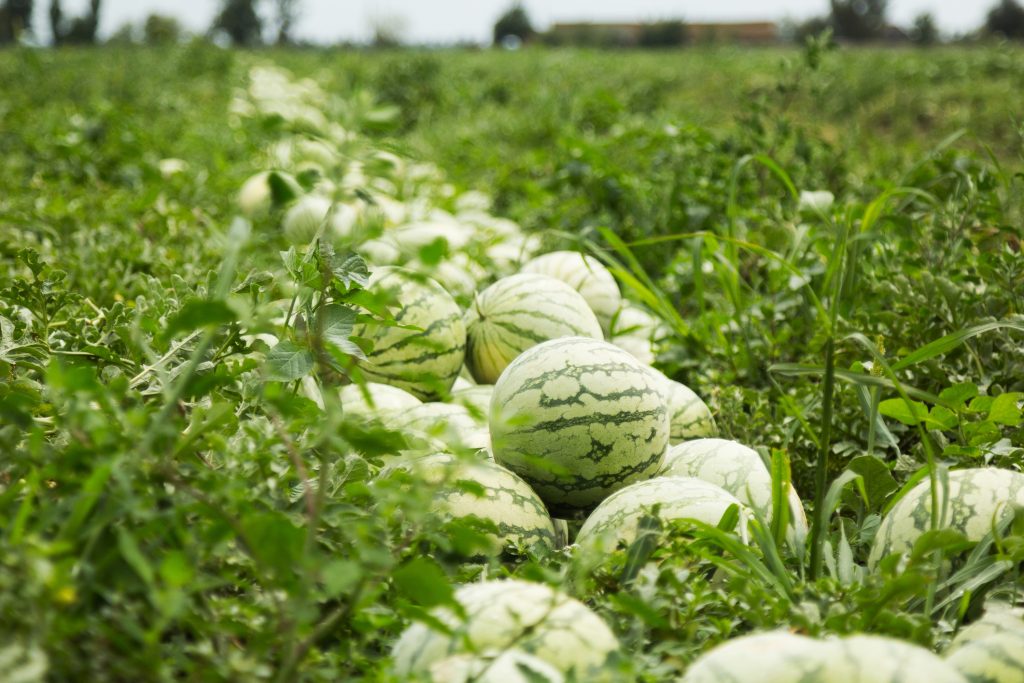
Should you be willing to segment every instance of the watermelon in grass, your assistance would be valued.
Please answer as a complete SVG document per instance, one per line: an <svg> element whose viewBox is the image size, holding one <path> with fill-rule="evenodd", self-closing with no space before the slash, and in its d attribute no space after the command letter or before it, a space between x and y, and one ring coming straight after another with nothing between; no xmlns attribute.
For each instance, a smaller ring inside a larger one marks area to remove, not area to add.
<svg viewBox="0 0 1024 683"><path fill-rule="evenodd" d="M597 317L604 331L609 333L611 321L620 307L621 295L615 278L596 258L573 251L557 251L542 255L526 263L521 269L523 273L533 273L556 278L564 282L580 293Z"/></svg>
<svg viewBox="0 0 1024 683"><path fill-rule="evenodd" d="M520 355L505 369L495 386L490 407L490 429L494 458L527 480L554 513L588 510L613 492L633 482L649 478L658 471L668 442L668 412L661 389L652 375L629 354L608 343L594 339L571 337L538 344Z"/></svg>
<svg viewBox="0 0 1024 683"><path fill-rule="evenodd" d="M478 654L515 648L541 659L572 680L585 681L600 680L600 673L610 655L618 650L618 641L603 620L582 603L546 585L519 580L510 579L486 581L463 586L454 593L465 614L459 616L449 609L437 609L433 614L450 632L436 631L425 623L415 623L402 634L393 650L394 673L402 680L429 670L433 664L455 654L466 653Z"/></svg>
<svg viewBox="0 0 1024 683"><path fill-rule="evenodd" d="M352 335L370 340L373 346L366 360L359 361L359 367L368 380L399 387L424 400L435 399L448 393L461 369L464 357L466 336L461 310L446 290L433 280L399 268L382 267L374 270L369 287L370 294L393 306L394 324L368 323L356 325Z"/></svg>
<svg viewBox="0 0 1024 683"><path fill-rule="evenodd" d="M466 313L467 343L466 364L477 383L492 384L511 361L525 350L542 342L562 337L581 336L603 339L603 335L597 319L582 296L562 281L542 275L520 274L500 279L477 295Z"/></svg>
<svg viewBox="0 0 1024 683"><path fill-rule="evenodd" d="M1000 518L1016 507L1024 507L1024 475L1014 471L996 468L974 468L950 472L948 496L939 485L940 514L938 527L959 530L970 542L978 542L991 531ZM930 529L932 504L930 481L925 480L908 492L883 519L875 539L868 561L870 567L875 567L883 557L893 553L905 553L911 550L916 540Z"/></svg>

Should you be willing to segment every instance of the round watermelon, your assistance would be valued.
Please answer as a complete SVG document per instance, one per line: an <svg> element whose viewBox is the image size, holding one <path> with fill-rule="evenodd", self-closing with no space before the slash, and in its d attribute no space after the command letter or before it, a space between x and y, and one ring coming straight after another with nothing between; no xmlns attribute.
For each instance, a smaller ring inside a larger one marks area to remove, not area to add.
<svg viewBox="0 0 1024 683"><path fill-rule="evenodd" d="M739 637L721 644L701 655L687 670L681 683L831 683L827 669L835 656L835 646L827 641L820 641L783 631L776 631Z"/></svg>
<svg viewBox="0 0 1024 683"><path fill-rule="evenodd" d="M368 417L403 411L421 405L421 401L413 395L402 389L384 384L370 382L365 384L350 384L343 387L340 392L343 409L349 414L356 416Z"/></svg>
<svg viewBox="0 0 1024 683"><path fill-rule="evenodd" d="M830 683L966 683L966 679L954 668L930 651L910 643L885 637L872 635L856 635L832 641L838 649L828 667L828 676L824 681Z"/></svg>
<svg viewBox="0 0 1024 683"><path fill-rule="evenodd" d="M939 485L941 528L950 528L963 532L969 541L978 542L991 530L1000 517L1016 506L1024 506L1024 474L997 468L974 468L950 472L948 497L944 496ZM929 481L925 480L908 492L883 519L875 538L868 562L871 567L888 554L908 552L918 538L930 528L932 503Z"/></svg>
<svg viewBox="0 0 1024 683"><path fill-rule="evenodd" d="M975 640L1006 631L1024 631L1024 607L1017 607L1006 603L994 601L988 601L983 615L977 620L960 630L944 652L947 657L954 653L960 648Z"/></svg>
<svg viewBox="0 0 1024 683"><path fill-rule="evenodd" d="M543 660L518 649L512 649L488 654L459 654L435 662L429 669L431 683L564 683L565 678L557 669Z"/></svg>
<svg viewBox="0 0 1024 683"><path fill-rule="evenodd" d="M740 521L737 529L746 541L748 513L738 499L720 487L694 477L660 476L652 479L631 484L610 495L589 515L576 537L576 544L588 545L600 540L608 547L614 547L620 543L628 544L636 539L639 522L655 505L659 505L658 516L662 522L690 519L717 526L729 507L735 505L740 506Z"/></svg>
<svg viewBox="0 0 1024 683"><path fill-rule="evenodd" d="M407 466L426 482L439 488L435 495L434 511L455 518L476 517L494 524L498 531L492 537L494 544L493 551L498 552L510 546L529 546L539 543L552 548L557 547L557 534L552 520L541 500L522 479L507 469L487 460L466 460L447 454L434 454L413 460ZM479 486L482 491L472 490L459 483L465 481Z"/></svg>
<svg viewBox="0 0 1024 683"><path fill-rule="evenodd" d="M658 370L651 368L651 372L656 374L663 383L670 414L670 444L676 444L691 439L716 436L718 432L712 413L704 401L686 385L668 378Z"/></svg>
<svg viewBox="0 0 1024 683"><path fill-rule="evenodd" d="M493 384L511 361L525 350L541 342L563 337L580 336L603 339L599 323L581 295L560 280L540 275L520 274L500 279L477 295L465 315L467 337L466 364L477 383Z"/></svg>
<svg viewBox="0 0 1024 683"><path fill-rule="evenodd" d="M1021 683L1024 679L1024 628L1007 630L995 633L967 642L959 647L951 654L947 655L947 663L962 674L971 683Z"/></svg>
<svg viewBox="0 0 1024 683"><path fill-rule="evenodd" d="M754 509L766 519L770 520L772 512L772 483L769 471L756 451L735 441L715 438L705 438L685 442L671 447L666 455L661 474L697 478L714 484L726 490L742 502Z"/></svg>
<svg viewBox="0 0 1024 683"><path fill-rule="evenodd" d="M464 615L460 616L445 608L435 610L432 616L444 624L451 633L431 629L426 623L415 623L402 634L393 650L394 673L403 680L427 670L436 662L455 654L476 653L517 648L546 662L564 675L575 676L574 680L591 680L602 668L610 654L618 650L618 641L603 620L582 603L546 585L511 579L486 581L461 587L455 593L455 600L463 607Z"/></svg>
<svg viewBox="0 0 1024 683"><path fill-rule="evenodd" d="M436 402L427 402L400 412L393 412L386 417L385 424L391 429L402 432L411 437L429 441L436 439L453 447L462 447L476 449L485 447L489 440L487 427L462 405Z"/></svg>
<svg viewBox="0 0 1024 683"><path fill-rule="evenodd" d="M606 342L580 337L569 337L541 343L518 356L499 377L492 395L489 420L494 458L525 478L555 513L590 509L614 491L633 482L651 477L658 471L668 442L668 414L661 390L652 375L629 354Z"/></svg>
<svg viewBox="0 0 1024 683"><path fill-rule="evenodd" d="M398 268L383 267L375 270L369 285L369 293L398 306L393 315L395 325L377 324L358 324L353 332L354 336L370 339L373 347L367 358L357 363L369 380L399 387L426 401L447 394L461 369L464 357L466 336L461 311L448 292L432 280Z"/></svg>
<svg viewBox="0 0 1024 683"><path fill-rule="evenodd" d="M523 265L521 272L539 274L555 278L564 282L580 293L597 317L604 331L608 332L613 318L620 307L621 297L616 280L604 265L594 257L571 251L556 251L538 257Z"/></svg>

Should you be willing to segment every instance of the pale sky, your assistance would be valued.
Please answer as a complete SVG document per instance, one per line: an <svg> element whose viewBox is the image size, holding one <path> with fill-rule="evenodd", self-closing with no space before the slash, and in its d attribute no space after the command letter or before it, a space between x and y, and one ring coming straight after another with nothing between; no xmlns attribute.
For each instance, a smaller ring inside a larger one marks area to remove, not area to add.
<svg viewBox="0 0 1024 683"><path fill-rule="evenodd" d="M489 42L493 22L511 5L511 0L300 0L301 16L294 32L296 38L328 43L343 40L364 41L372 34L371 26L377 18L404 17L404 39L419 43L446 43L458 41ZM803 19L827 13L828 0L716 0L712 3L700 0L526 0L524 4L536 27L542 29L556 21L590 20L601 21L637 21L679 18L690 21L719 21ZM177 16L188 29L198 32L207 29L220 4L220 0L104 0L100 32L107 36L126 21L141 22L149 13L156 12ZM948 33L968 32L981 25L988 10L998 0L890 0L890 18L895 24L909 26L917 15L928 10L933 13L941 29ZM36 0L35 20L38 36L49 37L48 0ZM89 0L62 0L66 15L82 12ZM270 17L271 0L259 0L263 16Z"/></svg>

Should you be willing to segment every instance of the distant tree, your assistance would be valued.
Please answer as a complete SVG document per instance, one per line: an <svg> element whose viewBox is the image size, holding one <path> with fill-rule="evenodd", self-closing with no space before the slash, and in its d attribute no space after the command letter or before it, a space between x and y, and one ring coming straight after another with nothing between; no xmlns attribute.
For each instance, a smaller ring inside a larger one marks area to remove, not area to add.
<svg viewBox="0 0 1024 683"><path fill-rule="evenodd" d="M390 48L400 46L403 42L403 36L407 27L407 22L403 16L395 14L383 14L372 17L370 24L372 35L372 46L380 48Z"/></svg>
<svg viewBox="0 0 1024 683"><path fill-rule="evenodd" d="M127 20L109 36L105 42L109 45L130 45L138 42L139 33L138 26Z"/></svg>
<svg viewBox="0 0 1024 683"><path fill-rule="evenodd" d="M668 21L662 21L646 24L642 27L638 42L641 47L656 48L677 47L684 44L688 38L685 23L679 20L672 20Z"/></svg>
<svg viewBox="0 0 1024 683"><path fill-rule="evenodd" d="M59 0L52 0L49 11L53 40L55 45L72 44L95 44L101 8L101 0L90 0L88 13L82 16L67 19L64 15Z"/></svg>
<svg viewBox="0 0 1024 683"><path fill-rule="evenodd" d="M179 42L183 33L182 25L176 17L152 13L146 19L143 26L143 37L146 44L157 45L175 44Z"/></svg>
<svg viewBox="0 0 1024 683"><path fill-rule="evenodd" d="M513 37L525 42L535 35L535 31L524 6L519 2L515 2L497 21L493 28L493 41L495 45L501 45Z"/></svg>
<svg viewBox="0 0 1024 683"><path fill-rule="evenodd" d="M281 45L292 43L292 38L291 31L298 17L299 11L299 0L275 0L275 5L277 28L277 43Z"/></svg>
<svg viewBox="0 0 1024 683"><path fill-rule="evenodd" d="M215 19L212 28L216 30L224 31L235 45L244 46L258 45L262 39L262 21L256 10L254 0L223 0L222 9Z"/></svg>
<svg viewBox="0 0 1024 683"><path fill-rule="evenodd" d="M882 37L887 24L886 15L888 0L831 0L831 23L837 38L853 41L866 41Z"/></svg>
<svg viewBox="0 0 1024 683"><path fill-rule="evenodd" d="M826 31L832 29L832 24L830 18L826 17L813 17L794 26L792 30L792 37L795 42L802 44L808 39L817 37L821 35Z"/></svg>
<svg viewBox="0 0 1024 683"><path fill-rule="evenodd" d="M31 31L31 18L33 10L33 0L6 0L0 7L0 45L16 41L22 33Z"/></svg>
<svg viewBox="0 0 1024 683"><path fill-rule="evenodd" d="M928 11L917 16L911 31L911 39L916 45L927 46L933 45L938 42L940 37L938 28L933 15Z"/></svg>
<svg viewBox="0 0 1024 683"><path fill-rule="evenodd" d="M988 33L1002 36L1009 39L1024 39L1024 10L1019 3L1014 0L1002 0L999 4L991 9L986 18L985 28Z"/></svg>

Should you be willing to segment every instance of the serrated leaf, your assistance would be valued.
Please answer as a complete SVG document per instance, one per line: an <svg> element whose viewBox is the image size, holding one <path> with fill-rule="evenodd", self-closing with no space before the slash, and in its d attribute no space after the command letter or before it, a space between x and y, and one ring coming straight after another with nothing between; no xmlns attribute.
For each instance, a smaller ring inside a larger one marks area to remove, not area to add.
<svg viewBox="0 0 1024 683"><path fill-rule="evenodd" d="M265 365L265 378L269 381L291 382L300 379L308 374L313 369L314 359L312 353L307 349L300 347L291 341L281 341L267 354Z"/></svg>
<svg viewBox="0 0 1024 683"><path fill-rule="evenodd" d="M362 360L366 360L366 355L360 347L350 339L357 317L357 312L352 308L337 304L329 304L320 310L323 340L345 354Z"/></svg>

